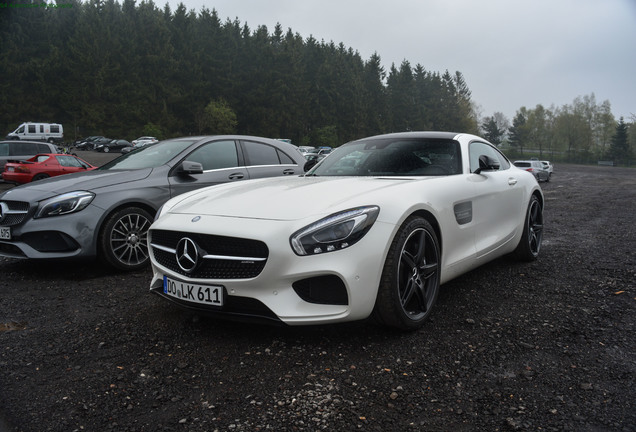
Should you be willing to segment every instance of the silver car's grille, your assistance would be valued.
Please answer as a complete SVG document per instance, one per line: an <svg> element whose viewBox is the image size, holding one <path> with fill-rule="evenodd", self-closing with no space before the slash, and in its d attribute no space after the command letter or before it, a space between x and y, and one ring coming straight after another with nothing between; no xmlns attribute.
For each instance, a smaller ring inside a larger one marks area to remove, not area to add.
<svg viewBox="0 0 636 432"><path fill-rule="evenodd" d="M150 243L155 260L161 265L179 274L192 278L215 279L233 279L252 278L258 276L265 266L269 252L266 244L261 241L249 239L193 233L159 230L150 230ZM185 238L192 240L197 245L197 265L190 271L184 270L177 260L179 242Z"/></svg>
<svg viewBox="0 0 636 432"><path fill-rule="evenodd" d="M0 226L12 226L17 225L23 222L28 214L29 206L29 202L13 201L0 201Z"/></svg>

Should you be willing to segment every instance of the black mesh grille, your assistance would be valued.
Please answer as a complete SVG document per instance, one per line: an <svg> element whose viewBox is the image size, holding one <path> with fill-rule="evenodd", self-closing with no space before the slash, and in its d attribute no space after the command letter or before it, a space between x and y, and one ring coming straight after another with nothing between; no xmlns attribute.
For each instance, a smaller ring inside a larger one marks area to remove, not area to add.
<svg viewBox="0 0 636 432"><path fill-rule="evenodd" d="M159 264L179 274L193 278L216 279L233 279L252 278L258 276L265 266L268 255L268 248L262 241L222 236L159 230L151 230L150 235L150 240L154 257ZM188 237L196 243L199 249L199 265L190 273L186 272L178 265L175 253L163 250L155 246L161 246L175 250L179 241L184 237ZM266 258L262 261L244 261L224 259L202 259L201 257L207 254L234 257Z"/></svg>
<svg viewBox="0 0 636 432"><path fill-rule="evenodd" d="M8 213L4 208L0 219L0 226L13 226L22 223L28 214L29 206L29 202L13 201L1 201L6 205L6 209L11 212L19 212L17 213Z"/></svg>

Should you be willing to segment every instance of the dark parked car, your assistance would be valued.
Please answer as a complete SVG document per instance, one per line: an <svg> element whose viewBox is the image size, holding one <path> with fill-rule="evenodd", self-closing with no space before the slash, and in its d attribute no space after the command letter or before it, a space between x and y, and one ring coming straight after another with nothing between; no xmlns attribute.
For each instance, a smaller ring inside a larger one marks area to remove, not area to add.
<svg viewBox="0 0 636 432"><path fill-rule="evenodd" d="M107 142L111 140L110 138L106 138L102 136L89 136L89 137L79 140L74 143L74 147L79 150L93 150L96 143L102 143Z"/></svg>
<svg viewBox="0 0 636 432"><path fill-rule="evenodd" d="M0 255L31 259L97 257L116 268L124 270L140 269L148 264L147 231L159 207L170 198L193 189L222 183L277 176L295 176L303 174L304 158L292 144L266 138L233 135L188 137L163 141L121 156L93 171L50 178L35 183L18 186L0 194Z"/></svg>
<svg viewBox="0 0 636 432"><path fill-rule="evenodd" d="M99 152L106 152L104 153L113 152L120 152L123 148L127 147L131 147L133 145L129 141L121 139L117 139L101 144L97 144L94 149Z"/></svg>

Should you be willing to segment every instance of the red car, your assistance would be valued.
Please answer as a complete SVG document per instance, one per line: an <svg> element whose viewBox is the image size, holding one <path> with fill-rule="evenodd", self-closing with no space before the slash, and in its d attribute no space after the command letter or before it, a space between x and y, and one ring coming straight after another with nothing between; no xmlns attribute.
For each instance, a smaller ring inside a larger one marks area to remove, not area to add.
<svg viewBox="0 0 636 432"><path fill-rule="evenodd" d="M66 154L39 154L31 158L23 161L11 160L6 163L2 176L3 180L7 182L22 184L50 177L96 169L97 167L75 156Z"/></svg>

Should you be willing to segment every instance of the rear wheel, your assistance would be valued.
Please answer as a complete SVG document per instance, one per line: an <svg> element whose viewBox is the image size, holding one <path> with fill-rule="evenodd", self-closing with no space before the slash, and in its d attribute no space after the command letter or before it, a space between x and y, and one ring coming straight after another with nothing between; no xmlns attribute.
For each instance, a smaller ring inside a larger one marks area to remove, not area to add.
<svg viewBox="0 0 636 432"><path fill-rule="evenodd" d="M407 219L392 242L384 267L373 314L378 321L385 325L403 330L415 330L421 327L429 316L438 296L440 284L440 249L436 233L428 221L420 217L412 217Z"/></svg>
<svg viewBox="0 0 636 432"><path fill-rule="evenodd" d="M541 247L543 231L543 210L540 202L536 195L532 195L528 207L524 224L522 237L514 253L515 257L522 261L532 261L537 259Z"/></svg>
<svg viewBox="0 0 636 432"><path fill-rule="evenodd" d="M147 242L147 233L152 221L152 217L146 210L136 207L121 209L114 213L106 220L98 240L102 259L108 264L120 270L136 270L145 267L149 262L149 258Z"/></svg>

